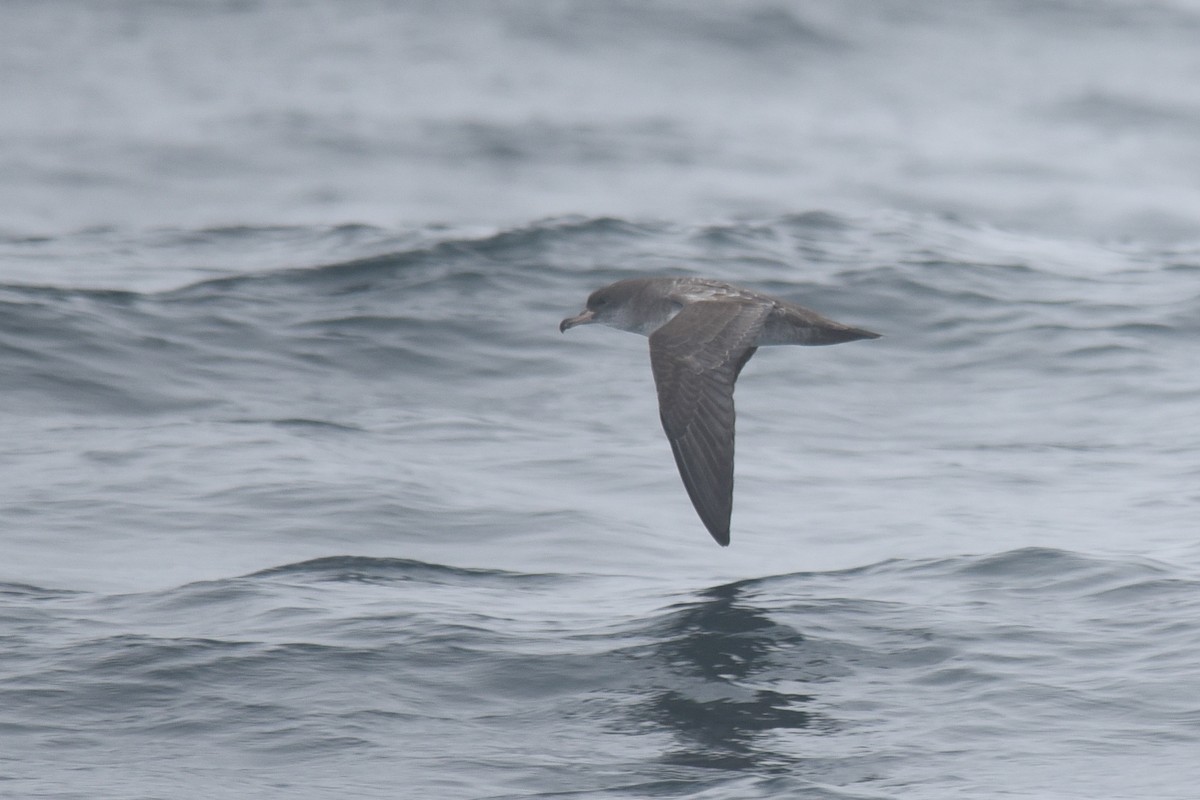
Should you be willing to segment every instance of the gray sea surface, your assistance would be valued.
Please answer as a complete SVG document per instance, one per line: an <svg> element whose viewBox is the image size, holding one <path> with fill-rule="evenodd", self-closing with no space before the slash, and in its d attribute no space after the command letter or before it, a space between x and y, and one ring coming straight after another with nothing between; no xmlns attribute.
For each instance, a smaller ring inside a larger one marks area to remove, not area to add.
<svg viewBox="0 0 1200 800"><path fill-rule="evenodd" d="M1200 592L1200 4L1185 1L631 2L11 0L0 16L0 798L208 798L1130 798L1194 800L1200 781ZM556 330L594 288L624 277L656 274L726 278L885 335L833 348L762 348L738 381L738 452L732 547L715 546L692 510L660 428L645 339L602 327Z"/></svg>

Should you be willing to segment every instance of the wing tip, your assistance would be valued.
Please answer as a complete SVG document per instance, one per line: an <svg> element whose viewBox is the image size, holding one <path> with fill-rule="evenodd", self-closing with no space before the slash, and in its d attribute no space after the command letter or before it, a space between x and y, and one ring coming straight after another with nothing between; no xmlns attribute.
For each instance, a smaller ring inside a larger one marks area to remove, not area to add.
<svg viewBox="0 0 1200 800"><path fill-rule="evenodd" d="M709 531L713 539L722 547L728 547L730 543L730 532L728 528L718 529L709 528Z"/></svg>

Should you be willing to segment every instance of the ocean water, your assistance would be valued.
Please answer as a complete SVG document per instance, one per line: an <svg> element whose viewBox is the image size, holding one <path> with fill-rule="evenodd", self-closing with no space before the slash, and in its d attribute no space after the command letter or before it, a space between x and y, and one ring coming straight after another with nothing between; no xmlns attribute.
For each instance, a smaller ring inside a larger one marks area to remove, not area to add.
<svg viewBox="0 0 1200 800"><path fill-rule="evenodd" d="M0 6L0 759L0 798L135 798L1194 798L1200 777L1200 227L1200 5L1190 2L532 2L14 2ZM660 428L644 339L598 326L557 332L597 286L645 274L704 275L745 284L885 335L835 347L761 349L738 381L738 453L732 547L715 546L691 509Z"/></svg>

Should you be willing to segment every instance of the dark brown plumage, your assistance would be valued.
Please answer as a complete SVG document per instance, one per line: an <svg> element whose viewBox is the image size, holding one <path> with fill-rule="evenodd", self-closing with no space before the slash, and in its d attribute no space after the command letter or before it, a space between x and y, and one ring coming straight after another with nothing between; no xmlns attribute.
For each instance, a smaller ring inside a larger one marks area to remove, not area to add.
<svg viewBox="0 0 1200 800"><path fill-rule="evenodd" d="M823 345L880 337L876 333L836 322L800 306L722 282L698 278L637 278L617 282L594 292L582 313L561 322L561 332L581 324L598 323L649 336L651 364L658 394L661 420L689 497L710 534L721 546L729 545L733 487L735 416L733 393L737 377L759 346L790 344Z"/></svg>

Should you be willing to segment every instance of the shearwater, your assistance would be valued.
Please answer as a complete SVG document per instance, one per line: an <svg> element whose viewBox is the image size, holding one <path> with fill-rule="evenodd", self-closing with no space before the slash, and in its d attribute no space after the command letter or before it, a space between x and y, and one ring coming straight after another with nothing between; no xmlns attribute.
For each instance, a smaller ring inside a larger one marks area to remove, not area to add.
<svg viewBox="0 0 1200 800"><path fill-rule="evenodd" d="M830 345L861 339L879 339L880 334L839 323L793 303L716 280L690 277L652 277L621 280L591 293L582 312L559 323L561 333L578 325L596 323L648 336L652 370L657 389L661 420L686 489L699 516L714 539L723 547L729 544L733 489L735 414L733 395L736 379L758 347L776 345Z"/></svg>

